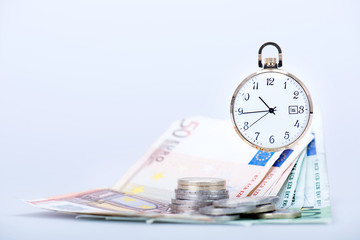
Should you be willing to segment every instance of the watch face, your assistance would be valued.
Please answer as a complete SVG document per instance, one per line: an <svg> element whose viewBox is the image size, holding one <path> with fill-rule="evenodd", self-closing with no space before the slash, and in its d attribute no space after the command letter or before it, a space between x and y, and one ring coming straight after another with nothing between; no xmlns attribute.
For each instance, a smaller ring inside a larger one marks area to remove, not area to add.
<svg viewBox="0 0 360 240"><path fill-rule="evenodd" d="M250 144L261 149L270 151L277 150L287 147L292 144L304 134L308 127L310 122L312 111L312 105L310 97L306 88L297 78L287 73L280 70L264 70L246 78L239 86L234 93L231 105L231 112L234 124L240 136Z"/></svg>

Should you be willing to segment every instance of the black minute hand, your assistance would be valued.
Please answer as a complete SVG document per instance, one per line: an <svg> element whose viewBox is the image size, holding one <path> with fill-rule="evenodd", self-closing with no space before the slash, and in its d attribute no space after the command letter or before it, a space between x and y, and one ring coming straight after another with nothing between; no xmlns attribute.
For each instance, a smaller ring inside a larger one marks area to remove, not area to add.
<svg viewBox="0 0 360 240"><path fill-rule="evenodd" d="M248 112L244 112L241 114L245 114L258 113L265 112L269 112L269 110L263 110L259 111L254 111Z"/></svg>

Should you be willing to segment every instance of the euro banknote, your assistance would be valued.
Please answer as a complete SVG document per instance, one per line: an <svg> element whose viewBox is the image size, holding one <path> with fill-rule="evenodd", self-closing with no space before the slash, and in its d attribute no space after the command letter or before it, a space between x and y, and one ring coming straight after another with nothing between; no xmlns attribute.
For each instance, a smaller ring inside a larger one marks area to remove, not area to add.
<svg viewBox="0 0 360 240"><path fill-rule="evenodd" d="M148 196L158 192L157 196L162 196L162 200L169 201L173 196L173 191L176 187L177 178L192 176L205 177L218 177L226 179L230 197L245 197L255 190L259 194L267 189L285 170L290 164L296 160L299 154L314 137L308 133L293 149L277 152L263 152L251 147L242 141L235 133L230 122L199 117L186 119L172 124L169 128L127 173L115 185L114 189L125 192L138 194L142 196ZM159 192L164 193L166 189L169 195L163 196Z"/></svg>
<svg viewBox="0 0 360 240"><path fill-rule="evenodd" d="M290 173L283 176L284 179L286 176L286 180L284 184L282 184L282 187L277 194L280 198L282 200L278 202L278 208L288 208L291 206L294 196L300 174L302 167L303 162L305 157L306 151L304 150L292 168ZM273 191L273 192L269 193L271 194L277 192L276 187L275 187Z"/></svg>
<svg viewBox="0 0 360 240"><path fill-rule="evenodd" d="M321 118L318 114L313 121L312 130L314 138L308 145L305 151L303 162L298 174L298 178L291 179L290 176L282 188L290 193L289 199L286 199L286 195L280 195L280 199L281 207L299 209L302 211L302 220L306 220L307 223L320 222L327 223L331 223L331 213L329 183L328 179L326 158L324 140L324 136L321 122ZM293 180L294 184L288 184Z"/></svg>
<svg viewBox="0 0 360 240"><path fill-rule="evenodd" d="M230 121L212 119L203 117L194 117L174 122L169 128L120 179L113 188L92 190L28 201L32 205L45 209L68 213L77 214L81 217L94 217L113 220L152 221L213 223L219 221L209 216L181 214L169 214L168 204L173 197L178 178L191 176L204 177L219 177L227 180L227 186L231 197L245 197L252 194L263 182L274 167L278 167L273 181L268 184L268 189L263 191L264 195L270 192L289 168L299 161L299 155L313 139L311 132L301 140L293 149L277 152L264 152L253 148L246 144L237 136L232 127ZM230 224L252 224L261 223L261 220L243 221L226 222Z"/></svg>
<svg viewBox="0 0 360 240"><path fill-rule="evenodd" d="M250 195L253 196L257 196L276 195L279 190L276 189L276 186L282 185L284 181L281 178L287 170L292 168L298 160L303 150L307 145L314 137L310 135L306 135L304 138L299 141L298 146L293 149L287 149L280 155L279 159L275 162L266 175L257 188L252 191ZM287 158L292 155L292 158L288 159ZM275 190L272 189L275 188Z"/></svg>

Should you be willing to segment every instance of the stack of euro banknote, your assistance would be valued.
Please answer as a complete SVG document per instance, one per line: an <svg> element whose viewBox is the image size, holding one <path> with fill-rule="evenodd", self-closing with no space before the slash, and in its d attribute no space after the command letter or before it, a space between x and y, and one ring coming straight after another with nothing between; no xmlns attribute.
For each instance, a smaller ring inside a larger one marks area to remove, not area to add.
<svg viewBox="0 0 360 240"><path fill-rule="evenodd" d="M253 148L241 140L234 130L230 120L220 120L202 117L192 117L174 122L168 129L120 179L112 188L91 190L28 201L28 203L40 208L66 213L74 214L79 218L98 218L108 220L115 220L157 222L206 223L247 225L263 223L330 223L331 219L328 178L321 122L316 115L313 120L311 130L292 148L277 152L265 152ZM235 221L225 221L219 222L216 218L200 214L172 213L169 205L174 197L178 179L185 177L215 177L225 179L230 198L242 198L252 196L280 196L276 208L301 209L301 217L292 219L239 219Z"/></svg>

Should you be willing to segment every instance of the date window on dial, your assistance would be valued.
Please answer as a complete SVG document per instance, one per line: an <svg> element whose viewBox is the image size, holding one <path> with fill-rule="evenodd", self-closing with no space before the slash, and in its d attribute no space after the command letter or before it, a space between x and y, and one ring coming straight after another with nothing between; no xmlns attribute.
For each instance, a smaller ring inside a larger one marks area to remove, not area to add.
<svg viewBox="0 0 360 240"><path fill-rule="evenodd" d="M298 106L289 106L289 114L298 114L299 110L298 112Z"/></svg>

